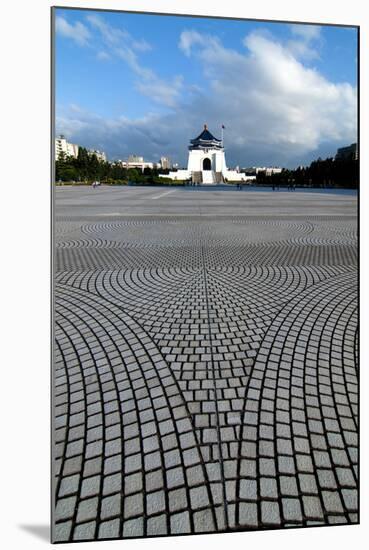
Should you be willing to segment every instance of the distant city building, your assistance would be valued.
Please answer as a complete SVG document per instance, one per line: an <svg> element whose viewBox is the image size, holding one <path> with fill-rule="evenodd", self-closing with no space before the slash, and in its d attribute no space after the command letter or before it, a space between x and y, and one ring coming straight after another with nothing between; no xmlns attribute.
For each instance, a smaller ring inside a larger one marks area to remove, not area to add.
<svg viewBox="0 0 369 550"><path fill-rule="evenodd" d="M167 157L161 157L160 162L161 168L165 170L171 169L172 167L172 165L170 159Z"/></svg>
<svg viewBox="0 0 369 550"><path fill-rule="evenodd" d="M256 174L260 172L266 173L265 174L266 176L270 176L274 174L277 174L282 172L282 168L280 167L252 167L251 169L247 169L252 171Z"/></svg>
<svg viewBox="0 0 369 550"><path fill-rule="evenodd" d="M168 177L174 180L183 180L192 179L192 182L206 184L215 184L228 181L245 181L255 179L257 176L247 176L235 170L228 170L226 163L223 141L216 138L212 135L205 124L203 130L200 135L190 141L187 170L172 171L167 175L160 175L163 177Z"/></svg>
<svg viewBox="0 0 369 550"><path fill-rule="evenodd" d="M349 146L338 148L336 153L335 160L358 160L358 150L357 143L354 143Z"/></svg>
<svg viewBox="0 0 369 550"><path fill-rule="evenodd" d="M107 160L107 158L105 152L97 150L88 150L88 153L91 155L95 154L97 158L100 162L102 161L106 162Z"/></svg>
<svg viewBox="0 0 369 550"><path fill-rule="evenodd" d="M144 161L144 160L143 156L131 155L128 158L128 163L143 163Z"/></svg>
<svg viewBox="0 0 369 550"><path fill-rule="evenodd" d="M73 144L68 142L66 138L62 135L55 139L55 156L56 160L59 160L61 154L63 153L67 156L71 156L75 158L78 158L79 145ZM105 161L107 160L105 152L97 150L92 149L88 149L87 151L89 155L95 154L99 161Z"/></svg>
<svg viewBox="0 0 369 550"><path fill-rule="evenodd" d="M71 156L77 158L78 154L79 146L75 144L69 143L63 135L60 135L59 137L55 139L55 160L59 160L61 154L63 153L67 156Z"/></svg>
<svg viewBox="0 0 369 550"><path fill-rule="evenodd" d="M134 168L139 169L143 172L145 168L147 168L152 169L157 167L157 164L150 162L146 162L142 156L132 155L130 155L127 160L128 161L120 161L122 166L127 169Z"/></svg>

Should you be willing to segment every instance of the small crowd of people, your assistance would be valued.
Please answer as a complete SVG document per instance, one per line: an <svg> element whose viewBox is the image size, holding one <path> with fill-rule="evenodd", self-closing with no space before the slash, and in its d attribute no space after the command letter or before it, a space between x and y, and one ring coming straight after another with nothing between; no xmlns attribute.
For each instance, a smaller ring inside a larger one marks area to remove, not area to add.
<svg viewBox="0 0 369 550"><path fill-rule="evenodd" d="M290 191L295 191L296 189L296 185L293 183L289 183L286 187L287 190ZM277 191L279 190L281 186L279 185L274 184L272 185L272 189L273 191L277 190Z"/></svg>

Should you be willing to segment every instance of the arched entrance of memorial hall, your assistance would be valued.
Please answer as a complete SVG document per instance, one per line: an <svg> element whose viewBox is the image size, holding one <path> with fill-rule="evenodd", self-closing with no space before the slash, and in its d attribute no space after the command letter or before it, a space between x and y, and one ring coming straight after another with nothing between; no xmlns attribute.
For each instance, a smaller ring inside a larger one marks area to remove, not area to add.
<svg viewBox="0 0 369 550"><path fill-rule="evenodd" d="M203 161L203 170L211 170L211 160L209 158L205 158Z"/></svg>

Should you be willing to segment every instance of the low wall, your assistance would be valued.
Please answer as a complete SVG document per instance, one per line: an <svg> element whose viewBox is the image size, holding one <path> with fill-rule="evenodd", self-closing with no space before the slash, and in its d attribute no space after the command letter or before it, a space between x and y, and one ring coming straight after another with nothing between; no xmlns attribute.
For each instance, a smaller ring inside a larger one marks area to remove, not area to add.
<svg viewBox="0 0 369 550"><path fill-rule="evenodd" d="M190 178L191 177L191 173L187 170L179 170L175 172L169 172L169 174L159 174L159 177L168 178L172 179L173 180L185 180Z"/></svg>
<svg viewBox="0 0 369 550"><path fill-rule="evenodd" d="M227 170L224 174L224 178L228 181L251 181L256 179L256 176L248 176L243 173L240 173L236 171L231 170Z"/></svg>

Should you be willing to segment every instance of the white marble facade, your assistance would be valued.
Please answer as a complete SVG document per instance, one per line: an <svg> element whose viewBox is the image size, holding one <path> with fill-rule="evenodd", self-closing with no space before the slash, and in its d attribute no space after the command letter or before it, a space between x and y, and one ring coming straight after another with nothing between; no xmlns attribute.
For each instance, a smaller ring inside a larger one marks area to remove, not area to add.
<svg viewBox="0 0 369 550"><path fill-rule="evenodd" d="M230 181L246 181L254 178L238 172L234 170L228 170L226 163L223 141L216 138L211 134L205 124L204 128L200 135L191 141L189 148L189 152L187 170L177 170L161 177L168 177L174 180L186 180L191 179L197 183L208 184L213 184Z"/></svg>

